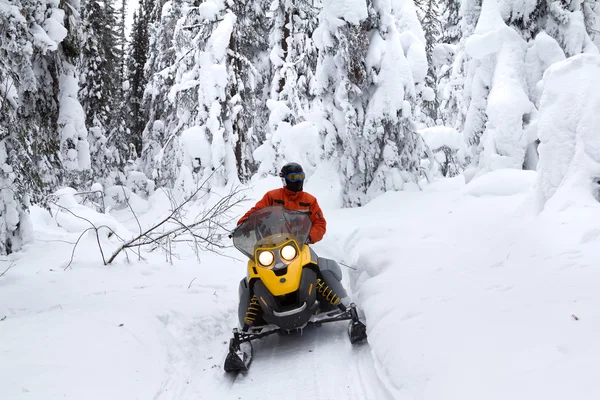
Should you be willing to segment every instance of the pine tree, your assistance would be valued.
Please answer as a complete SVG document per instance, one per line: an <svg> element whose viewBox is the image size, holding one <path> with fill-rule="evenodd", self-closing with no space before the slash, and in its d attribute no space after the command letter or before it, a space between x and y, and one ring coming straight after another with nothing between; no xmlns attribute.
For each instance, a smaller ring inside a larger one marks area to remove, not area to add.
<svg viewBox="0 0 600 400"><path fill-rule="evenodd" d="M143 80L147 82L145 88L140 84L140 94L143 90L144 95L138 122L140 126L144 124L142 135L141 167L146 176L151 177L158 186L172 187L177 177L177 153L176 136L181 132L175 103L168 98L168 94L174 83L175 75L173 67L177 59L176 49L173 45L174 34L176 29L178 20L182 15L182 0L171 0L169 7L165 6L166 0L157 0L150 2L144 3L147 10L151 10L148 14L147 20L148 32L148 42L147 59L145 65L138 65L144 68ZM140 40L132 40L132 46L143 43L143 34ZM143 47L139 50L141 55ZM138 12L138 19L141 18Z"/></svg>
<svg viewBox="0 0 600 400"><path fill-rule="evenodd" d="M598 48L593 42L588 32L591 23L589 13L588 16L588 24L585 23L585 4L580 0L563 0L552 2L548 1L548 17L546 21L545 31L559 43L563 49L567 57L583 53L598 53Z"/></svg>
<svg viewBox="0 0 600 400"><path fill-rule="evenodd" d="M20 241L24 239L24 232L28 227L27 213L28 203L28 192L34 189L30 185L41 186L41 176L37 173L30 144L33 138L31 127L19 112L21 101L21 93L28 90L35 90L34 74L31 61L32 51L31 40L28 36L28 25L17 4L0 11L0 34L3 39L0 43L0 254L4 255L20 250Z"/></svg>
<svg viewBox="0 0 600 400"><path fill-rule="evenodd" d="M442 2L442 15L443 19L442 28L442 35L440 41L441 43L452 44L458 44L462 36L462 33L460 27L460 7L461 3L460 0L449 0Z"/></svg>
<svg viewBox="0 0 600 400"><path fill-rule="evenodd" d="M582 4L585 22L586 30L589 35L596 46L600 48L600 1L596 0L584 0Z"/></svg>
<svg viewBox="0 0 600 400"><path fill-rule="evenodd" d="M314 99L314 88L317 53L312 37L317 25L317 11L312 2L305 0L277 0L271 3L270 48L270 57L272 73L271 82L270 98L267 104L270 111L267 139L257 152L260 163L259 170L260 175L273 174L287 161L301 161L288 159L293 155L285 153L284 149L279 145L280 139L290 136L290 130L296 125L306 121ZM304 168L310 171L316 167L316 161L310 161L310 166L305 162Z"/></svg>
<svg viewBox="0 0 600 400"><path fill-rule="evenodd" d="M544 24L544 20L547 13L547 0L537 0L537 4L532 2L524 4L519 7L512 8L506 20L507 25L514 27L517 32L527 41L533 39L541 30Z"/></svg>
<svg viewBox="0 0 600 400"><path fill-rule="evenodd" d="M127 106L129 111L128 122L129 120L128 128L131 134L131 141L135 146L140 155L142 151L142 135L146 125L147 117L142 107L144 92L147 83L147 79L144 73L144 69L148 55L148 33L149 17L151 1L145 1L139 9L134 12L133 21L129 51L127 71L128 75L128 87Z"/></svg>
<svg viewBox="0 0 600 400"><path fill-rule="evenodd" d="M270 1L236 1L232 6L231 10L237 17L236 25L232 34L229 48L232 72L231 95L233 99L240 98L236 104L240 106L232 122L233 135L236 139L235 148L236 163L239 177L243 182L248 179L258 169L252 153L265 139L269 116L268 108L264 106L265 94L271 81L272 73L269 65L263 61L268 57L269 45L268 40L273 21L267 18Z"/></svg>
<svg viewBox="0 0 600 400"><path fill-rule="evenodd" d="M90 132L90 145L94 180L102 182L107 186L124 183L123 171L127 160L128 150L128 142L127 133L124 125L125 115L123 114L124 104L123 96L122 55L120 48L125 38L120 37L117 13L112 2L108 1L88 0L83 3L84 33L84 45L79 63L79 68L83 77L80 96L86 117L86 123Z"/></svg>
<svg viewBox="0 0 600 400"><path fill-rule="evenodd" d="M27 211L30 200L44 205L47 194L64 184L78 186L89 163L89 157L82 109L77 100L77 75L73 64L78 55L80 22L78 1L48 3L29 0L14 3L0 9L0 33L3 38L0 44L0 254L7 254L19 250L30 235L30 226Z"/></svg>
<svg viewBox="0 0 600 400"><path fill-rule="evenodd" d="M344 203L350 205L361 205L385 190L401 190L407 182L416 181L419 175L419 159L423 144L414 129L414 117L412 111L416 103L416 90L411 68L404 54L395 20L389 5L368 1L364 3L353 2L354 15L342 15L336 14L345 7L328 9L327 4L320 16L320 23L316 35L316 42L319 49L319 62L317 72L319 83L319 103L315 106L324 110L326 116L324 143L327 159L337 160L336 170L341 171L340 181L344 189ZM339 17L345 17L345 24L338 25ZM415 43L423 43L417 38Z"/></svg>
<svg viewBox="0 0 600 400"><path fill-rule="evenodd" d="M422 0L420 5L421 13L420 21L423 28L425 41L428 69L425 81L426 86L437 93L437 74L433 59L433 53L441 33L441 26L440 15L437 2L436 0ZM430 126L435 125L439 117L438 112L440 106L436 96L422 103L427 117L428 117Z"/></svg>

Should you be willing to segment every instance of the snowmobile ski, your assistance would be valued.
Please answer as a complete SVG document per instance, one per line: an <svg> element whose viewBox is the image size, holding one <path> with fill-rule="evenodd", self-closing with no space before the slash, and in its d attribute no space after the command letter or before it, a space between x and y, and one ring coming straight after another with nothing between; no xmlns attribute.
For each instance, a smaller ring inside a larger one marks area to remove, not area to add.
<svg viewBox="0 0 600 400"><path fill-rule="evenodd" d="M234 372L247 371L252 360L253 352L252 346L250 342L240 342L239 337L239 333L236 328L234 331L234 338L230 339L229 352L226 357L224 366L225 372Z"/></svg>

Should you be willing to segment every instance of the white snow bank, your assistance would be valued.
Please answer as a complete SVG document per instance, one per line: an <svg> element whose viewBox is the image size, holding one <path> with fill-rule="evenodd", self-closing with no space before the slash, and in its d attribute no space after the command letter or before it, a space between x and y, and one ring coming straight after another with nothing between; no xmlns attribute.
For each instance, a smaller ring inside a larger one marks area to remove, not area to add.
<svg viewBox="0 0 600 400"><path fill-rule="evenodd" d="M600 345L595 337L600 325L597 258L597 248L600 232L597 226L598 213L583 212L578 219L514 214L528 195L475 197L463 195L458 190L387 193L360 209L339 211L327 226L342 246L340 253L348 264L358 268L354 275L358 297L354 300L365 310L370 344L379 377L389 392L389 399L481 399L542 398L552 400L568 398L592 399L600 395L595 374L590 367L600 355ZM487 175L491 187L505 185L507 177L499 171ZM530 172L525 172L523 182L532 180Z"/></svg>
<svg viewBox="0 0 600 400"><path fill-rule="evenodd" d="M600 136L598 132L600 125L600 82L597 78L600 74L600 56L586 54L572 57L549 68L544 76L538 128L540 141L539 150L540 155L538 187L539 205L541 209L554 196L558 195L564 205L572 203L598 204L594 198L596 182L600 177Z"/></svg>
<svg viewBox="0 0 600 400"><path fill-rule="evenodd" d="M478 177L469 182L466 187L466 193L472 196L478 197L483 196L509 196L526 193L534 188L537 175L536 171L527 171L512 169L500 169L488 173Z"/></svg>

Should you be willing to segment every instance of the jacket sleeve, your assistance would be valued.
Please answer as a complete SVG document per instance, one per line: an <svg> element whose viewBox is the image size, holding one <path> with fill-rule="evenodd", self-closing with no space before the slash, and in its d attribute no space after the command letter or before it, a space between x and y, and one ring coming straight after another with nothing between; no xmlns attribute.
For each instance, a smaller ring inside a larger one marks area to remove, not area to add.
<svg viewBox="0 0 600 400"><path fill-rule="evenodd" d="M310 208L311 214L310 213L313 226L312 226L310 234L310 242L315 243L321 240L326 232L326 221L323 215L323 213L316 199L315 200Z"/></svg>
<svg viewBox="0 0 600 400"><path fill-rule="evenodd" d="M267 192L263 197L262 199L257 202L255 206L250 209L245 215L241 217L237 224L238 226L246 220L247 220L250 214L259 209L272 205L272 198L270 192Z"/></svg>

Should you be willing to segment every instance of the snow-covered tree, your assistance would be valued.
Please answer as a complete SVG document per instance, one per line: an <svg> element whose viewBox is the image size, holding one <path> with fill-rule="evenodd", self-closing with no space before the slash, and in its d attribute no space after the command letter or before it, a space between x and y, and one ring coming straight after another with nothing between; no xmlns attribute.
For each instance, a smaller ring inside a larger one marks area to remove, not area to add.
<svg viewBox="0 0 600 400"><path fill-rule="evenodd" d="M182 0L176 0L166 1L162 0L155 0L148 17L148 42L147 59L144 68L143 80L147 82L144 92L142 106L143 114L139 118L146 116L146 120L142 135L141 169L147 176L153 179L158 186L172 187L177 177L177 150L175 138L180 132L176 104L168 99L169 91L174 81L174 65L177 57L173 41L178 19L182 16ZM133 41L132 46L137 42Z"/></svg>
<svg viewBox="0 0 600 400"><path fill-rule="evenodd" d="M160 17L150 25L148 60L146 64L147 85L144 106L148 116L143 138L142 164L146 173L154 178L159 185L173 186L187 190L208 174L212 174L213 184L223 184L249 178L256 168L252 155L254 150L265 137L268 115L265 101L269 95L271 71L268 60L270 23L267 17L270 1L245 1L224 3L219 1L207 1L195 6L172 0L160 8Z"/></svg>
<svg viewBox="0 0 600 400"><path fill-rule="evenodd" d="M122 46L124 39L120 35L117 12L112 1L85 0L82 11L84 22L84 44L79 62L79 69L81 73L81 87L79 95L85 112L87 126L90 132L90 146L94 175L93 179L108 184L124 182L123 170L128 156L128 140L125 125L123 90Z"/></svg>
<svg viewBox="0 0 600 400"><path fill-rule="evenodd" d="M542 95L540 106L539 135L541 142L539 146L540 160L537 187L540 210L545 208L564 210L567 206L580 205L597 207L600 200L599 184L600 180L600 139L597 128L600 124L600 81L592 78L600 76L600 56L596 54L581 54L555 64L544 75Z"/></svg>
<svg viewBox="0 0 600 400"><path fill-rule="evenodd" d="M74 64L78 54L80 35L79 3L75 1L49 3L31 0L2 5L0 9L0 33L3 39L0 44L0 255L18 251L29 235L30 229L27 211L30 200L43 203L46 194L63 184L77 185L81 183L82 175L89 166L89 155L82 109L77 99L78 79Z"/></svg>
<svg viewBox="0 0 600 400"><path fill-rule="evenodd" d="M583 7L584 19L587 33L591 36L590 37L599 49L600 47L600 1L596 0L584 0L582 5Z"/></svg>
<svg viewBox="0 0 600 400"><path fill-rule="evenodd" d="M466 174L469 179L475 174L502 167L521 168L534 168L537 163L537 142L536 129L539 94L537 88L545 70L555 62L582 52L593 53L599 52L589 34L593 18L593 3L579 0L537 0L517 2L504 0L463 0L459 14L462 38L456 45L453 38L448 37L448 43L439 44L434 51L433 61L439 75L438 94L440 101L440 114L445 124L463 132L470 148L469 154L472 164ZM510 100L501 100L502 90L511 89ZM452 14L448 4L445 15L448 19ZM505 113L514 113L511 117Z"/></svg>
<svg viewBox="0 0 600 400"><path fill-rule="evenodd" d="M433 161L435 165L430 168L434 175L438 174L444 177L452 177L456 176L462 172L465 166L465 160L466 148L464 139L461 133L452 128L441 126L427 128L419 131L428 147L433 154Z"/></svg>
<svg viewBox="0 0 600 400"><path fill-rule="evenodd" d="M463 132L471 97L471 89L468 83L473 78L469 69L470 58L466 52L465 47L466 40L473 32L481 11L481 0L463 0L460 5L455 1L449 1L444 13L446 20L445 25L448 29L448 35L443 37L449 41L438 44L434 50L432 60L438 76L437 98L439 105L438 114L445 125ZM485 121L484 116L479 113L481 117L475 126L469 128L482 132ZM475 93L476 97L485 97L486 93ZM458 25L459 33L454 29Z"/></svg>
<svg viewBox="0 0 600 400"><path fill-rule="evenodd" d="M293 134L292 127L312 119L312 103L314 99L315 72L317 61L317 51L312 38L318 23L317 16L318 10L312 1L302 0L276 0L271 3L269 13L270 29L269 40L271 74L270 93L267 104L269 115L266 140L255 154L256 160L260 163L258 171L260 175L275 173L287 161L301 161L298 159L291 160L288 147L280 141ZM313 157L302 157L308 171L313 170L318 162L318 154L312 149Z"/></svg>
<svg viewBox="0 0 600 400"><path fill-rule="evenodd" d="M584 10L582 0L568 0L552 1L548 0L548 17L546 23L546 32L557 41L563 49L567 57L583 53L598 53L598 48L592 41L586 29Z"/></svg>
<svg viewBox="0 0 600 400"><path fill-rule="evenodd" d="M231 97L240 99L236 102L238 110L232 123L233 134L236 139L235 148L235 153L239 179L244 180L250 178L257 168L253 155L254 150L265 140L268 123L269 111L265 104L266 97L273 74L269 60L269 34L273 28L273 19L268 16L270 1L266 0L256 1L236 1L230 8L237 17L228 52L231 57Z"/></svg>
<svg viewBox="0 0 600 400"><path fill-rule="evenodd" d="M442 33L439 6L437 0L421 0L420 7L420 21L423 28L428 69L424 84L428 88L427 92L429 93L422 105L424 112L427 117L427 122L429 126L434 125L438 120L439 103L435 95L437 91L437 72L433 60L433 55L435 48Z"/></svg>
<svg viewBox="0 0 600 400"><path fill-rule="evenodd" d="M9 254L20 249L20 245L29 226L26 210L28 206L28 191L32 189L27 186L28 178L35 178L31 181L41 184L41 178L37 173L30 146L32 135L27 123L20 117L19 108L22 101L20 94L27 90L35 90L34 73L31 62L32 50L27 21L16 4L0 8L0 34L3 39L0 43L0 254Z"/></svg>
<svg viewBox="0 0 600 400"><path fill-rule="evenodd" d="M147 120L147 115L142 108L144 93L147 83L147 77L144 73L144 70L148 56L149 51L148 44L148 30L152 8L155 3L151 0L145 0L141 5L139 9L134 12L131 33L131 39L128 52L127 81L127 89L128 127L131 137L131 141L135 146L138 152L142 153L142 136Z"/></svg>
<svg viewBox="0 0 600 400"><path fill-rule="evenodd" d="M527 49L527 41L512 28L507 26L502 16L497 0L483 0L483 5L474 34L466 41L466 52L478 63L475 69L474 79L471 85L471 100L464 131L474 157L467 179L471 178L474 174L502 168L523 168L527 143L526 126L534 109L534 104L529 100L526 76L525 57Z"/></svg>
<svg viewBox="0 0 600 400"><path fill-rule="evenodd" d="M415 78L412 71L416 64L408 61L404 50L421 44L421 54L425 57L424 43L410 31L404 36L399 32L391 3L353 1L325 2L320 17L320 24L315 36L319 54L317 74L319 85L319 107L325 111L325 120L322 125L325 155L339 162L340 179L344 187L345 203L352 205L363 204L383 191L403 189L404 183L417 180L422 141L414 129L413 111L416 100ZM426 69L420 71L423 80L426 74Z"/></svg>
<svg viewBox="0 0 600 400"><path fill-rule="evenodd" d="M440 43L456 44L460 41L462 34L460 27L460 14L461 0L447 0L442 2L441 7L441 23L442 29Z"/></svg>

